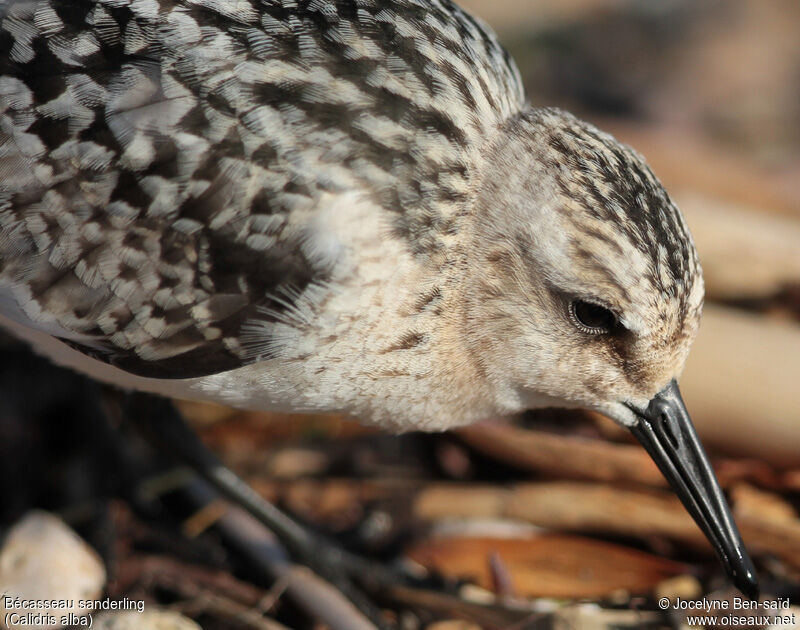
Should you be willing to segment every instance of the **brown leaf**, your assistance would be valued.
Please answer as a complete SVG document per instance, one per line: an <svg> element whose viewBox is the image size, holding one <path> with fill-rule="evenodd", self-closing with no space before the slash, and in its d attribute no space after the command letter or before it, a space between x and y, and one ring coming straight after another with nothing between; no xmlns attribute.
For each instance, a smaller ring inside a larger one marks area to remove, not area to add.
<svg viewBox="0 0 800 630"><path fill-rule="evenodd" d="M575 536L555 535L543 535L535 538L444 538L422 541L408 551L408 556L430 569L434 569L451 578L469 578L486 588L492 588L492 577L489 558L493 553L499 556L510 575L516 593L523 596L564 598L603 597L621 589L635 593L647 593L664 579L686 572L685 565L617 545Z"/></svg>

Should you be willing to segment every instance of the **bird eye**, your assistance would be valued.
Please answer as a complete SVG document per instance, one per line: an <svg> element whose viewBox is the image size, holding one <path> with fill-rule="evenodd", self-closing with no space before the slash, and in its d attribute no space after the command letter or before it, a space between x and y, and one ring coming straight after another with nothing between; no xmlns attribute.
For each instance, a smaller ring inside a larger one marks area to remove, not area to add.
<svg viewBox="0 0 800 630"><path fill-rule="evenodd" d="M570 305L570 315L573 322L579 329L588 334L600 334L610 332L616 325L618 320L612 311L598 304L582 300L573 300Z"/></svg>

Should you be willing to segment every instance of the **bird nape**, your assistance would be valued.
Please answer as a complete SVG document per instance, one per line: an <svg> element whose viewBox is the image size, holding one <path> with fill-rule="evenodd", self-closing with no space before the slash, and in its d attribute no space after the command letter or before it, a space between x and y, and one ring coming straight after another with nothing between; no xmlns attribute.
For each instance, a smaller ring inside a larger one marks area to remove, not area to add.
<svg viewBox="0 0 800 630"><path fill-rule="evenodd" d="M560 110L534 108L527 102L518 69L490 29L448 0L239 0L8 0L0 3L0 324L57 362L124 388L251 409L344 413L387 429L434 431L545 406L591 407L632 430L657 463L716 550L733 582L752 598L758 594L755 572L675 384L699 325L704 291L698 256L682 216L641 156L612 137Z"/></svg>

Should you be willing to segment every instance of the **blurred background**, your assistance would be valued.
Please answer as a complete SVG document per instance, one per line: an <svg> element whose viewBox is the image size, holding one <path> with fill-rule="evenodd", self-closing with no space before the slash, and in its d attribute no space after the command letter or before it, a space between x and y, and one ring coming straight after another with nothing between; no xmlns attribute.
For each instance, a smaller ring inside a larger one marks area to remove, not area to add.
<svg viewBox="0 0 800 630"><path fill-rule="evenodd" d="M680 386L760 572L764 597L792 607L778 611L800 624L800 86L800 3L792 0L465 0L460 3L492 25L517 61L533 105L564 107L641 151L688 219L704 266L707 300L702 327ZM179 408L215 452L262 494L311 527L384 564L401 562L427 573L431 588L387 588L369 596L388 624L408 629L685 628L687 611L658 608L659 598L732 600L735 596L705 540L642 449L616 426L594 414L549 410L443 435L383 435L345 418L246 413L205 404L178 402ZM0 368L0 455L4 546L0 553L0 590L64 579L97 596L136 599L183 616L162 628L330 628L337 624L285 594L283 583L263 579L217 528L228 508L213 500L203 507L174 495L185 481L123 429L96 385L52 367L21 350L10 349ZM24 576L10 568L21 557L39 558ZM140 615L127 627L148 628ZM74 543L76 556L57 556ZM745 626L786 627L752 621Z"/></svg>

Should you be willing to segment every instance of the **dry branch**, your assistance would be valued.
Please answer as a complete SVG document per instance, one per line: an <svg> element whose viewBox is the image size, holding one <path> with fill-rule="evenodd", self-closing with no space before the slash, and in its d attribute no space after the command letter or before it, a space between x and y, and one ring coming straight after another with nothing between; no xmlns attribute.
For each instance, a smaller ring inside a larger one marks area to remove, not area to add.
<svg viewBox="0 0 800 630"><path fill-rule="evenodd" d="M191 565L164 555L129 554L124 559L114 578L116 591L124 592L137 583L156 583L164 587L185 592L192 588L196 591L212 592L221 597L250 609L257 608L264 597L263 589L239 580L230 573L220 570L211 569L200 565Z"/></svg>
<svg viewBox="0 0 800 630"><path fill-rule="evenodd" d="M310 569L294 564L287 560L285 553L277 541L261 523L240 508L232 506L216 525L225 536L233 538L267 569L275 581L284 585L286 594L298 605L313 617L321 621L334 630L377 630L376 626L332 585L313 573Z"/></svg>
<svg viewBox="0 0 800 630"><path fill-rule="evenodd" d="M669 492L622 489L602 484L570 482L520 484L505 488L486 486L477 487L451 484L435 484L418 493L414 506L415 516L428 520L451 518L508 518L521 520L552 530L600 533L643 538L664 537L679 541L696 549L710 550L707 541L676 497ZM800 518L782 513L776 518L774 510L738 510L735 502L734 509L745 543L763 552L773 554L795 569L800 569Z"/></svg>
<svg viewBox="0 0 800 630"><path fill-rule="evenodd" d="M476 450L523 469L559 477L567 477L598 481L626 481L659 487L667 485L663 476L645 451L636 445L618 444L595 439L556 434L544 431L530 430L506 424L483 423L458 430L459 436Z"/></svg>
<svg viewBox="0 0 800 630"><path fill-rule="evenodd" d="M701 437L707 445L722 448L732 453L760 458L772 465L793 466L800 464L800 411L797 376L800 372L800 326L709 305L705 309L701 327L680 382L683 395Z"/></svg>
<svg viewBox="0 0 800 630"><path fill-rule="evenodd" d="M430 590L425 590L399 586L388 588L385 594L387 598L403 605L415 608L422 608L444 616L453 617L478 623L483 628L490 630L505 628L528 618L530 613L524 610L516 610L510 607L473 602L467 601L457 596Z"/></svg>
<svg viewBox="0 0 800 630"><path fill-rule="evenodd" d="M691 230L702 262L707 295L714 299L754 299L772 297L788 287L800 285L800 219L761 213L695 193L681 195L678 200Z"/></svg>
<svg viewBox="0 0 800 630"><path fill-rule="evenodd" d="M638 445L572 435L559 434L541 430L532 430L505 423L484 423L457 430L458 435L475 450L503 462L528 471L544 474L554 478L639 484L650 487L663 488L668 484L649 455ZM790 475L782 475L766 462L750 459L715 458L712 463L723 488L745 480L754 482L763 487L778 488L800 486ZM598 414L598 418L620 431L607 431L615 437L629 435L627 431Z"/></svg>

